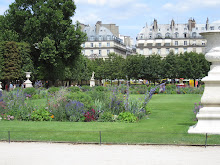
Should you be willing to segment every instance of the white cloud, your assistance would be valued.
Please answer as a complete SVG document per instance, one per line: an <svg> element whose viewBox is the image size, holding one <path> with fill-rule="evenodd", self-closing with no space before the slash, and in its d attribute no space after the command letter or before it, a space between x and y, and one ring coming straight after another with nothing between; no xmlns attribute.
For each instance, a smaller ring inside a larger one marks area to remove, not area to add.
<svg viewBox="0 0 220 165"><path fill-rule="evenodd" d="M126 5L131 2L134 2L131 0L75 0L76 3L81 4L87 4L99 6L103 6L107 5L108 7L115 8L120 7L124 5Z"/></svg>
<svg viewBox="0 0 220 165"><path fill-rule="evenodd" d="M4 12L8 9L10 8L8 6L4 6L0 5L0 15L4 15Z"/></svg>
<svg viewBox="0 0 220 165"><path fill-rule="evenodd" d="M214 23L220 23L220 20L215 20L217 21L211 22Z"/></svg>
<svg viewBox="0 0 220 165"><path fill-rule="evenodd" d="M220 3L220 0L183 0L185 1L181 0L178 0L178 2L174 4L175 3L167 3L162 6L163 9L170 11L180 12L184 12L189 11L193 9L208 8L215 8L219 7ZM204 11L205 13L205 10Z"/></svg>
<svg viewBox="0 0 220 165"><path fill-rule="evenodd" d="M94 13L86 13L82 14L82 13L78 15L75 15L73 18L73 23L76 23L74 22L79 21L80 23L89 24L94 24L98 21L102 20L100 16Z"/></svg>

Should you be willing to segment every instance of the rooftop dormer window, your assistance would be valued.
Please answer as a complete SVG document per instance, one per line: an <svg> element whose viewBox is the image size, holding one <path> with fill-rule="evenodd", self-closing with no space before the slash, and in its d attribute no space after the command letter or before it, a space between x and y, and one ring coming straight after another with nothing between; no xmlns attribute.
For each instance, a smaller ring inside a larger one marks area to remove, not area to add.
<svg viewBox="0 0 220 165"><path fill-rule="evenodd" d="M107 35L107 40L110 40L111 38L111 36L109 35Z"/></svg>
<svg viewBox="0 0 220 165"><path fill-rule="evenodd" d="M162 34L161 33L157 33L156 38L160 38L161 39L162 38Z"/></svg>
<svg viewBox="0 0 220 165"><path fill-rule="evenodd" d="M196 38L197 33L195 32L193 32L192 35L193 38Z"/></svg>
<svg viewBox="0 0 220 165"><path fill-rule="evenodd" d="M90 38L90 41L94 41L95 39L94 35L93 37L92 35Z"/></svg>
<svg viewBox="0 0 220 165"><path fill-rule="evenodd" d="M102 36L99 36L99 41L102 41Z"/></svg>
<svg viewBox="0 0 220 165"><path fill-rule="evenodd" d="M179 37L179 33L177 31L175 34L175 38L178 38Z"/></svg>
<svg viewBox="0 0 220 165"><path fill-rule="evenodd" d="M166 33L165 36L165 38L171 38L171 34L170 33Z"/></svg>

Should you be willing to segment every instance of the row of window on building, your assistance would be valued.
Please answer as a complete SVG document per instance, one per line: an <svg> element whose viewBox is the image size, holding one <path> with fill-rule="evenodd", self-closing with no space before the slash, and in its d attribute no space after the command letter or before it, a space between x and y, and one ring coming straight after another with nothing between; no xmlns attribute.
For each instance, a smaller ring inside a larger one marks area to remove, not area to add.
<svg viewBox="0 0 220 165"><path fill-rule="evenodd" d="M171 46L171 43L164 43L164 45L161 44L163 43L155 43L155 46L159 47L163 46L168 47L166 46ZM173 46L177 46L182 45L181 43L180 45L178 41L175 41ZM183 43L184 46L190 45L189 42L185 41L183 41ZM152 47L153 45L153 43L147 43L148 48L149 47ZM194 46L197 45L196 42L197 41L194 41L190 44ZM205 45L205 41L202 41L202 45Z"/></svg>
<svg viewBox="0 0 220 165"><path fill-rule="evenodd" d="M90 43L90 47L96 47L94 43ZM101 48L102 47L102 43L98 43L98 47ZM110 43L108 41L107 43L107 47L110 47ZM85 48L85 43L84 44L83 42L82 47Z"/></svg>
<svg viewBox="0 0 220 165"><path fill-rule="evenodd" d="M164 38L173 38L173 35L172 37L171 33L166 33ZM174 38L180 38L180 35L177 31L175 34L174 32ZM192 34L192 38L197 38L198 36L196 32L193 32ZM155 38L163 38L161 33L157 33ZM189 37L187 33L183 33L183 38L188 38ZM151 33L149 33L149 39L152 39L153 38L153 34ZM142 33L140 36L140 39L144 39L144 35Z"/></svg>
<svg viewBox="0 0 220 165"><path fill-rule="evenodd" d="M178 53L182 52L179 48L169 49L171 48L166 48L166 55L168 55L169 54L171 50L173 50L175 54L180 54ZM155 51L153 52L152 48L149 48L148 51L148 55L156 54L161 55L161 49L159 48ZM144 55L144 50L142 49L141 48L139 53L142 55ZM188 51L188 49L187 48L183 48L183 53ZM193 52L196 52L196 48L193 48Z"/></svg>
<svg viewBox="0 0 220 165"><path fill-rule="evenodd" d="M91 35L88 39L88 41L98 41L96 40L101 41L107 41L105 40L110 41L112 41L113 40L117 42L122 43L123 42L122 39L119 38L113 35L112 36L110 35L104 36L106 35L99 35L98 37L92 36Z"/></svg>
<svg viewBox="0 0 220 165"><path fill-rule="evenodd" d="M215 28L215 26L210 26L210 30L218 30L216 29L220 30L220 26L219 26ZM189 29L186 27L185 26L184 31L187 31ZM205 27L201 27L201 30L205 30L206 28ZM175 31L178 31L180 29L176 28L175 27ZM195 30L199 30L199 27L196 27ZM167 28L167 31L170 31L170 28ZM154 29L150 28L150 32L151 31ZM159 31L161 31L160 27L158 30Z"/></svg>
<svg viewBox="0 0 220 165"><path fill-rule="evenodd" d="M98 50L98 55L101 56L102 56L102 50ZM96 54L94 52L94 50L90 50L90 55ZM82 50L82 52L85 56L85 50ZM107 50L107 56L110 52L110 50Z"/></svg>

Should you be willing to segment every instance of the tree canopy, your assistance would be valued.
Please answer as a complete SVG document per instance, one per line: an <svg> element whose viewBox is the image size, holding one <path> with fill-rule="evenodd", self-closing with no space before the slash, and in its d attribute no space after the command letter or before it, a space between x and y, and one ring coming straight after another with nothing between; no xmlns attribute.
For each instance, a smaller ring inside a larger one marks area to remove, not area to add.
<svg viewBox="0 0 220 165"><path fill-rule="evenodd" d="M86 40L86 34L81 31L80 28L79 23L74 24L73 26L71 17L74 16L75 11L76 7L73 0L33 0L31 1L15 0L15 2L10 5L4 16L0 18L0 21L5 23L1 25L3 34L1 38L4 40L8 34L13 34L14 37L11 37L11 40L16 40L20 42L25 42L29 43L31 47L31 51L30 53L36 70L38 71L37 76L38 76L44 79L56 80L57 79L65 79L65 67L73 67L74 63L77 58L81 53L81 44Z"/></svg>

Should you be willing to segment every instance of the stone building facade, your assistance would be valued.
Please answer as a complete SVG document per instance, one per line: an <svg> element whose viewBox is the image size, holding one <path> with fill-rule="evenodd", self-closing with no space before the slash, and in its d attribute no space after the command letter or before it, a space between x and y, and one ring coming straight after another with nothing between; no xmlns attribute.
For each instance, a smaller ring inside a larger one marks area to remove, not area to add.
<svg viewBox="0 0 220 165"><path fill-rule="evenodd" d="M172 51L176 54L178 54L186 52L190 52L205 53L205 49L206 41L200 34L202 32L212 30L220 30L220 24L209 24L209 20L207 18L206 24L196 24L196 21L193 19L189 19L187 24L175 24L175 20L172 20L170 24L158 24L157 20L153 19L155 20L151 26L146 25L137 36L136 40L138 41L136 43L137 53L140 54L147 56L154 54L158 54L164 57L171 51Z"/></svg>
<svg viewBox="0 0 220 165"><path fill-rule="evenodd" d="M96 58L101 58L105 59L108 58L108 54L111 53L115 53L125 58L132 53L132 50L130 46L130 41L129 43L130 38L127 36L120 37L119 31L119 27L114 24L104 24L103 25L101 21L99 21L93 26L81 24L81 30L87 34L87 40L86 42L82 44L83 50L82 49L84 55L91 59Z"/></svg>

